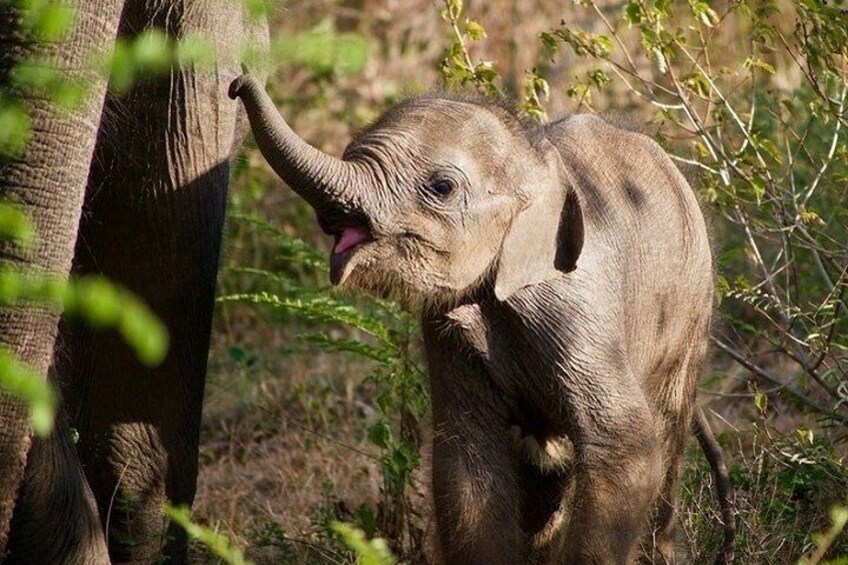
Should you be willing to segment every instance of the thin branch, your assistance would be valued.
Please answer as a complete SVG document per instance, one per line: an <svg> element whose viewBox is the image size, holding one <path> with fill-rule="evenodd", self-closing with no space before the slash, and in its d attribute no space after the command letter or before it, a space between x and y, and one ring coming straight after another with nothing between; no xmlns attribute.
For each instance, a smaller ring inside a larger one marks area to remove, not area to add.
<svg viewBox="0 0 848 565"><path fill-rule="evenodd" d="M814 410L819 413L848 426L848 417L835 412L819 404L805 395L801 392L780 379L765 369L752 362L738 350L718 338L713 336L710 340L723 351L741 365L756 375L763 380L778 386L785 387L786 393L802 404Z"/></svg>
<svg viewBox="0 0 848 565"><path fill-rule="evenodd" d="M805 205L816 189L824 174L827 170L833 159L838 143L840 130L842 126L842 121L837 118L835 125L830 147L827 156L821 166L805 195L802 204ZM848 83L846 83L842 90L837 116L841 117L845 108L846 93L848 92Z"/></svg>
<svg viewBox="0 0 848 565"><path fill-rule="evenodd" d="M702 169L716 176L720 176L720 171L709 166L699 161L689 159L670 153L669 156L674 161L691 166L694 166Z"/></svg>

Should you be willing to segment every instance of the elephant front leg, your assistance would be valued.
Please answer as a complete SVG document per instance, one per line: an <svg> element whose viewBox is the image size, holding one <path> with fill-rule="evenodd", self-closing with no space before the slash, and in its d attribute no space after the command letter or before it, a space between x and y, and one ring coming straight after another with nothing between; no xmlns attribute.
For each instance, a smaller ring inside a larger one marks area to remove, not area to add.
<svg viewBox="0 0 848 565"><path fill-rule="evenodd" d="M216 47L215 67L207 70L177 63L165 72L136 82L127 93L108 95L89 180L74 264L77 273L103 275L131 290L152 309L168 329L170 346L166 359L156 368L145 367L114 334L70 323L62 329L67 361L60 370L74 425L80 432L79 452L98 504L112 560L120 563L187 562L187 537L182 528L163 517L162 504L190 505L195 497L199 432L221 238L226 207L230 157L243 138L236 107L226 96L227 85L240 71L240 44L264 47L268 33L245 12L241 3L210 0L159 2L128 0L123 8L119 36L131 38L147 30L160 30L175 42L186 36L199 35Z"/></svg>
<svg viewBox="0 0 848 565"><path fill-rule="evenodd" d="M459 413L449 408L449 414L442 413L434 423L433 470L433 488L437 526L443 561L448 564L512 564L524 562L523 548L525 543L520 521L518 483L513 456L505 422L493 416L476 411Z"/></svg>
<svg viewBox="0 0 848 565"><path fill-rule="evenodd" d="M460 333L444 327L443 321L425 319L422 324L430 378L434 433L433 444L432 480L437 529L443 562L448 564L483 565L525 563L525 537L521 525L517 461L506 415L506 409L483 366L482 361L465 347Z"/></svg>

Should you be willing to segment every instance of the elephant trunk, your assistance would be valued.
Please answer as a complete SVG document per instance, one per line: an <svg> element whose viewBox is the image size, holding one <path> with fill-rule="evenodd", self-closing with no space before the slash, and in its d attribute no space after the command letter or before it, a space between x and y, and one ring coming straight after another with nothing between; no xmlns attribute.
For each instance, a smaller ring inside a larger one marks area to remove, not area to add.
<svg viewBox="0 0 848 565"><path fill-rule="evenodd" d="M233 81L229 89L230 98L240 97L244 103L255 139L263 155L273 169L291 188L308 202L320 215L330 210L336 210L340 207L349 209L357 206L352 187L358 186L357 178L363 174L354 164L328 155L311 146L294 133L278 112L264 89L252 76L243 75Z"/></svg>

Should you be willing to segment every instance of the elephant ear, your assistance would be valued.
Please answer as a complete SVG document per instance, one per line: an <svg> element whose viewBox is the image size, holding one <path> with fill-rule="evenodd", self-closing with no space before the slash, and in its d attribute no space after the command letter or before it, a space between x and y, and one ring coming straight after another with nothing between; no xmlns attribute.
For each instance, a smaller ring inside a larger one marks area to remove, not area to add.
<svg viewBox="0 0 848 565"><path fill-rule="evenodd" d="M545 166L539 168L538 174L529 176L527 186L521 187L528 198L523 208L519 210L513 219L503 241L495 278L495 295L500 302L525 286L536 284L574 270L584 242L584 228L583 215L577 195L569 181L569 176L558 151L549 141L545 141L544 154Z"/></svg>

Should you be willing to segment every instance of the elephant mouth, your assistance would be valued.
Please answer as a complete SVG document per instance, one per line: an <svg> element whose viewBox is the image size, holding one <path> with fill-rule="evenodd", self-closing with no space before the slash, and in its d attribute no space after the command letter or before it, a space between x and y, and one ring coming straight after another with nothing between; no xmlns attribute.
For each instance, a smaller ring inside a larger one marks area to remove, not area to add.
<svg viewBox="0 0 848 565"><path fill-rule="evenodd" d="M367 217L359 210L354 211L333 207L317 213L319 225L325 233L334 237L334 242L330 254L330 282L336 286L343 283L355 266L353 259L359 250L375 239Z"/></svg>
<svg viewBox="0 0 848 565"><path fill-rule="evenodd" d="M330 279L332 284L339 285L346 279L353 267L347 268L357 250L374 240L368 229L362 226L343 226L333 232L335 240L330 257Z"/></svg>

